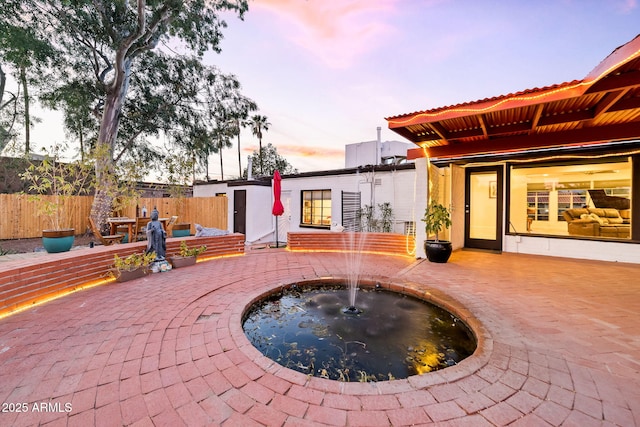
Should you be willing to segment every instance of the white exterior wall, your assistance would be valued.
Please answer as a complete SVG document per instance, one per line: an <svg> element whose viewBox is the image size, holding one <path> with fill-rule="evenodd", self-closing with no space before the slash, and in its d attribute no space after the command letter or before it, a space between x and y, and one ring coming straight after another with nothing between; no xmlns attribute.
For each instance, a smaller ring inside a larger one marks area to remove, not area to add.
<svg viewBox="0 0 640 427"><path fill-rule="evenodd" d="M396 233L404 233L405 222L416 222L416 227L420 226L419 221L422 214L415 207L416 186L417 182L416 177L416 171L414 169L402 170L360 173L359 178L359 183L358 188L361 193L361 206L372 205L377 209L377 205L389 202L393 210L394 224L392 231Z"/></svg>
<svg viewBox="0 0 640 427"><path fill-rule="evenodd" d="M622 262L640 264L640 244L625 243L571 239L556 239L540 237L535 237L523 235L505 235L503 243L503 250L507 252L583 259L616 262Z"/></svg>
<svg viewBox="0 0 640 427"><path fill-rule="evenodd" d="M311 190L331 190L332 205L331 212L332 224L342 224L342 191L361 193L361 206L389 202L392 206L394 218L393 232L404 233L405 222L414 222L418 236L421 232L423 237L418 237L418 242L424 241L424 226L421 220L426 199L426 162L422 158L416 165L417 169L403 169L392 171L365 172L356 174L298 177L285 177L282 181L282 202L286 212L278 219L278 233L280 242L285 242L287 231L302 231L327 230L300 226L301 218L301 192ZM271 187L251 185L243 186L229 186L225 183L213 183L194 186L194 197L206 197L213 196L217 193L225 193L228 198L228 223L229 231L233 232L234 202L234 190L246 190L247 200L246 239L248 243L275 242L275 218L271 213L273 202L273 192ZM420 243L417 251L425 251ZM422 175L422 180L417 175L418 169ZM415 256L425 257L423 253Z"/></svg>
<svg viewBox="0 0 640 427"><path fill-rule="evenodd" d="M230 192L237 190L246 190L246 243L250 244L255 243L271 242L275 241L275 221L272 213L273 201L274 201L272 188L265 186L239 186L229 188ZM233 218L233 211L231 218Z"/></svg>
<svg viewBox="0 0 640 427"><path fill-rule="evenodd" d="M406 158L408 149L414 148L413 144L392 140L394 141L386 141L381 144L381 156L384 160L384 158L400 157Z"/></svg>
<svg viewBox="0 0 640 427"><path fill-rule="evenodd" d="M416 211L416 234L415 238L416 244L416 258L426 258L426 254L424 248L424 242L427 238L425 228L425 224L421 220L427 205L428 205L428 178L427 159L423 157L415 160L416 186L416 197L415 201Z"/></svg>
<svg viewBox="0 0 640 427"><path fill-rule="evenodd" d="M377 165L383 163L381 159L397 157L406 158L408 148L413 148L413 144L393 140L389 141L379 142L375 141L368 141L352 144L345 145L345 168L352 168L369 165Z"/></svg>
<svg viewBox="0 0 640 427"><path fill-rule="evenodd" d="M314 228L300 226L301 218L301 191L331 189L332 208L331 217L332 224L342 224L342 191L361 193L361 205L371 205L372 201L375 205L387 202L391 203L394 216L394 232L404 233L404 221L416 221L416 213L414 207L414 186L417 182L414 169L392 171L372 172L356 174L291 178L282 179L283 201L285 208L285 219L288 223L288 231L313 231ZM374 185L374 195L372 199L372 183L379 181L379 185ZM287 212L287 202L285 198L285 192L289 198L289 209Z"/></svg>
<svg viewBox="0 0 640 427"><path fill-rule="evenodd" d="M314 227L300 227L302 202L301 199L301 192L311 190L331 190L331 223L342 224L342 204L341 199L343 191L353 192L357 191L357 187L355 175L337 175L335 176L319 176L299 178L282 179L282 190L288 192L289 202L289 212L287 212L286 204L283 198L283 202L289 225L288 231L315 231Z"/></svg>
<svg viewBox="0 0 640 427"><path fill-rule="evenodd" d="M368 165L378 165L380 157L378 151L381 147L377 147L377 141L368 141L352 144L345 145L345 168L351 168Z"/></svg>
<svg viewBox="0 0 640 427"><path fill-rule="evenodd" d="M245 237L248 244L259 242L266 242L275 241L274 233L275 229L275 221L271 212L273 204L273 194L272 187L256 185L229 186L226 182L193 186L194 197L212 197L219 193L225 193L228 200L228 231L233 233L234 227L234 192L237 190L246 190L246 230Z"/></svg>
<svg viewBox="0 0 640 427"><path fill-rule="evenodd" d="M203 185L193 185L193 197L213 197L217 194L222 193L228 194L226 195L229 196L227 183L223 182L219 183L214 183Z"/></svg>

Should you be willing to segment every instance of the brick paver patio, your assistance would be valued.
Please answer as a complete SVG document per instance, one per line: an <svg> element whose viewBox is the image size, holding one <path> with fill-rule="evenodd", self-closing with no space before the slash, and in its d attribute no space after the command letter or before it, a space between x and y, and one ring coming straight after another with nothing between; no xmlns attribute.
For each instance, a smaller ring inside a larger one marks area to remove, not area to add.
<svg viewBox="0 0 640 427"><path fill-rule="evenodd" d="M296 253L269 249L253 251L242 257L223 258L121 284L110 284L82 291L0 320L0 426L21 425L248 426L344 425L353 426L416 425L486 426L493 425L536 426L640 426L640 266L521 255L457 251L448 264L433 264L423 260L367 255L364 268L367 277L423 291L468 308L470 322L480 322L483 345L479 353L455 367L403 380L374 383L341 383L308 376L283 368L262 356L244 337L240 322L244 307L272 287L306 279L345 275L344 256L333 253Z"/></svg>

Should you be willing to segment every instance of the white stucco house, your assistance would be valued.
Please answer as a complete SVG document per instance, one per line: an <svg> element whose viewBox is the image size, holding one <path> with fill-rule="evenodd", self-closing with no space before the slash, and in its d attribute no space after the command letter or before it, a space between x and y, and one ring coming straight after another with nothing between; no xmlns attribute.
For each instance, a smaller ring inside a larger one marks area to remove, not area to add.
<svg viewBox="0 0 640 427"><path fill-rule="evenodd" d="M228 198L228 231L245 233L247 245L276 242L276 227L278 242L286 242L288 231L321 231L341 229L353 230L360 229L360 209L372 205L379 214L381 204L389 203L393 214L391 231L399 233L415 233L416 222L421 218L422 212L415 212L414 195L425 192L426 180L419 184L415 178L415 166L413 162L406 162L406 153L411 144L395 141L380 141L380 132L378 128L378 139L346 146L345 164L350 166L342 169L310 172L282 176L281 187L281 198L284 208L284 214L276 219L271 212L274 200L271 177L246 180L216 181L194 184L194 197L224 196Z"/></svg>
<svg viewBox="0 0 640 427"><path fill-rule="evenodd" d="M286 242L288 231L324 231L343 227L349 230L355 229L360 225L358 211L364 207L389 203L393 212L392 231L399 233L414 233L416 222L422 217L422 212L415 212L414 194L425 192L425 181L419 186L415 179L415 164L409 163L398 165L381 165L284 175L281 182L281 198L285 213L277 219L278 242ZM271 177L261 179L224 181L194 184L194 197L228 196L228 231L245 233L247 244L276 242L276 219L271 212L274 200Z"/></svg>

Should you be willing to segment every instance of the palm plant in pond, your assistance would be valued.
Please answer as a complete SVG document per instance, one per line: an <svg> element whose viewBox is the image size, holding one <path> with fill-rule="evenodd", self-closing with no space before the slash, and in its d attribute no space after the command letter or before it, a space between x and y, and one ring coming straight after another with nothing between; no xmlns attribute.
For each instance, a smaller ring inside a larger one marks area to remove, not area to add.
<svg viewBox="0 0 640 427"><path fill-rule="evenodd" d="M250 125L252 129L252 133L259 139L259 166L260 174L264 176L263 162L263 158L262 141L263 131L268 131L270 124L267 120L267 116L257 115L252 116L250 121Z"/></svg>

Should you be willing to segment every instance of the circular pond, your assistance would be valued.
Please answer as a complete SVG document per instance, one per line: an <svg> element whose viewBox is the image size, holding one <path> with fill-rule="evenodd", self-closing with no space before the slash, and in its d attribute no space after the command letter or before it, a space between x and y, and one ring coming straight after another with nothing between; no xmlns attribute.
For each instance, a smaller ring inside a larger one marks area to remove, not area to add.
<svg viewBox="0 0 640 427"><path fill-rule="evenodd" d="M448 367L456 364L473 353L477 345L473 332L455 315L431 303L406 295L378 288L359 288L356 299L356 311L348 309L349 291L345 286L328 282L310 287L293 285L268 296L249 307L244 316L243 329L250 342L267 357L286 367L309 375L342 381L375 381L399 379Z"/></svg>

